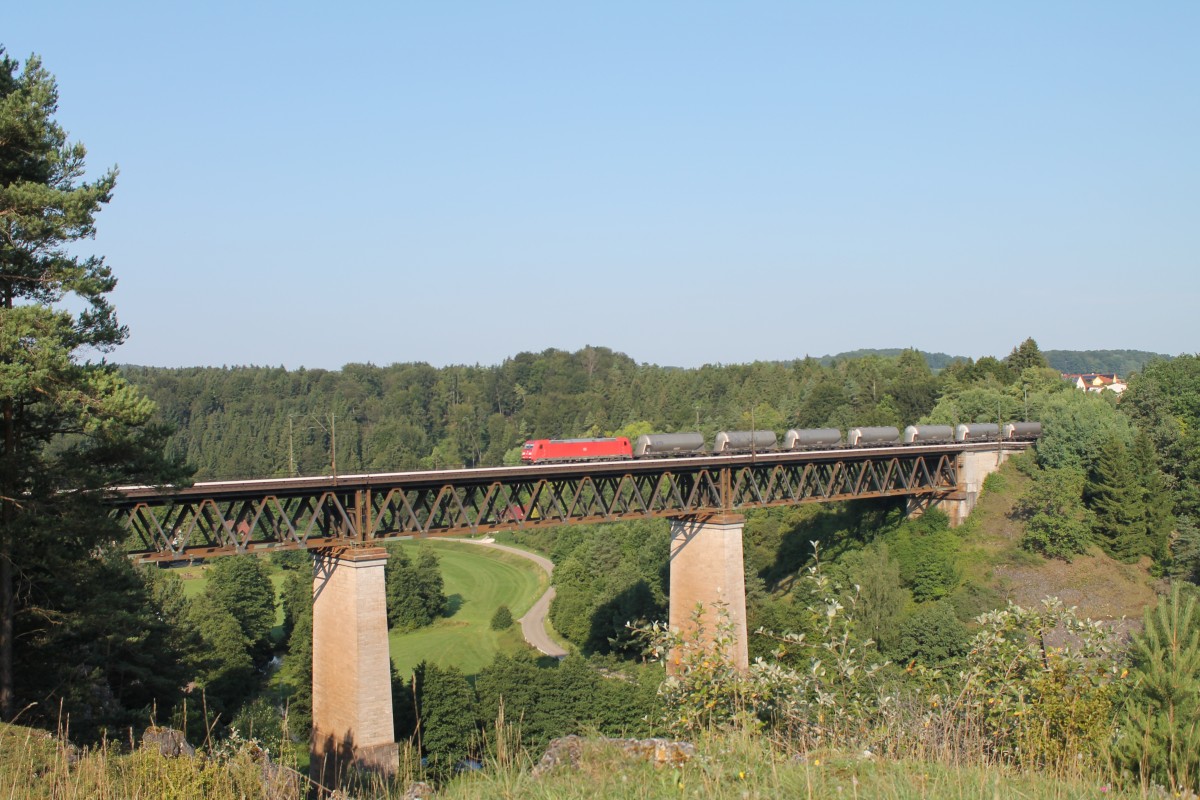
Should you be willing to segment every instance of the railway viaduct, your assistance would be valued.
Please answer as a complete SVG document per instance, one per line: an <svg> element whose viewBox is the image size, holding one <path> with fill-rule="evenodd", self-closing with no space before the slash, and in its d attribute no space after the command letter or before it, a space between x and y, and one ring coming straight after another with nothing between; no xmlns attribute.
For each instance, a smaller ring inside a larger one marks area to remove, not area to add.
<svg viewBox="0 0 1200 800"><path fill-rule="evenodd" d="M199 483L189 487L120 487L112 502L129 533L131 557L148 562L167 562L304 548L314 552L313 663L313 764L336 769L347 763L389 774L397 768L397 745L394 741L382 542L395 538L461 535L566 524L591 524L624 519L669 518L671 526L669 624L685 633L698 621L692 617L697 606L705 610L698 620L710 632L717 607L725 610L736 634L723 655L741 668L748 667L742 536L745 509L864 498L907 497L911 514L939 505L956 525L972 510L986 476L1012 453L1030 446L1022 442L989 442L653 459L645 460Z"/></svg>

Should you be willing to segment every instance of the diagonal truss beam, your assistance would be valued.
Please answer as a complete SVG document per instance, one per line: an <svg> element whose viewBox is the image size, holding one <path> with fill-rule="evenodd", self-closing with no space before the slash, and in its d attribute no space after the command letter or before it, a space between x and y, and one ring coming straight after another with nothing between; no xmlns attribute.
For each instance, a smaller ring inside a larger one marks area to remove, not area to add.
<svg viewBox="0 0 1200 800"><path fill-rule="evenodd" d="M136 559L166 561L280 549L296 549L376 542L397 537L459 535L564 524L587 524L627 519L670 517L805 503L913 495L942 496L956 490L958 471L956 452L915 453L904 450L883 453L842 451L836 456L798 460L759 460L713 464L691 459L660 460L652 467L622 464L603 473L583 467L550 475L534 474L532 469L493 470L486 480L476 476L488 470L459 470L446 480L411 479L414 473L392 485L314 487L311 491L271 490L258 493L241 489L231 496L163 492L160 496L113 502L128 533L127 548Z"/></svg>

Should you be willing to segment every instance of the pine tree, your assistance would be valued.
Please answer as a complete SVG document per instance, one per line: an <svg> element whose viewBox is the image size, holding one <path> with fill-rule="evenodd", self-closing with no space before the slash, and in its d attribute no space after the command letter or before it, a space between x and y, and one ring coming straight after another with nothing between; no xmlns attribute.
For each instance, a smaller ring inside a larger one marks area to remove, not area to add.
<svg viewBox="0 0 1200 800"><path fill-rule="evenodd" d="M490 624L491 630L500 631L506 630L512 626L514 622L511 612L507 605L500 605L497 609L492 618Z"/></svg>
<svg viewBox="0 0 1200 800"><path fill-rule="evenodd" d="M1156 607L1145 611L1143 631L1134 635L1132 644L1133 664L1130 676L1134 687L1124 712L1125 718L1120 727L1127 733L1118 741L1118 753L1128 767L1147 784L1157 783L1177 792L1185 790L1200 791L1200 613L1194 592L1185 595L1180 584L1176 583L1168 596L1160 597Z"/></svg>
<svg viewBox="0 0 1200 800"><path fill-rule="evenodd" d="M1170 560L1169 543L1174 521L1172 513L1172 501L1163 472L1159 468L1157 456L1150 437L1140 430L1135 437L1130 456L1144 494L1145 519L1149 541L1149 551L1159 568L1165 567Z"/></svg>
<svg viewBox="0 0 1200 800"><path fill-rule="evenodd" d="M60 605L71 589L63 582L89 567L101 569L98 554L124 536L100 504L106 486L124 483L158 483L182 477L162 460L163 431L150 423L154 405L136 392L108 364L83 361L89 354L109 352L127 336L107 298L116 281L101 257L79 255L76 242L93 237L95 215L109 200L117 179L115 167L91 181L84 180L86 149L71 141L55 119L58 101L56 82L37 57L29 57L23 69L0 48L0 716L10 718L19 703L36 702L45 715L58 714L54 697L31 697L20 682L48 664L66 686L78 660L68 649L49 659L39 648L83 641L50 634L48 620L70 627L105 610L81 606L64 619ZM13 649L16 640L23 642L20 654Z"/></svg>
<svg viewBox="0 0 1200 800"><path fill-rule="evenodd" d="M1191 516L1183 515L1178 518L1176 534L1170 545L1171 558L1169 572L1172 577L1180 578L1195 583L1200 583L1200 528Z"/></svg>
<svg viewBox="0 0 1200 800"><path fill-rule="evenodd" d="M432 664L423 664L420 700L420 714L421 740L432 770L442 776L449 776L462 761L471 755L476 735L476 712L477 702L473 688L457 667L440 668Z"/></svg>
<svg viewBox="0 0 1200 800"><path fill-rule="evenodd" d="M1097 540L1109 555L1124 561L1131 561L1150 551L1150 541L1146 519L1145 491L1135 472L1126 446L1119 439L1111 438L1101 449L1094 464L1085 489L1085 501L1094 514L1093 527Z"/></svg>
<svg viewBox="0 0 1200 800"><path fill-rule="evenodd" d="M1014 376L1020 376L1024 370L1031 367L1038 368L1045 368L1049 366L1048 362L1033 338L1027 338L1004 359Z"/></svg>

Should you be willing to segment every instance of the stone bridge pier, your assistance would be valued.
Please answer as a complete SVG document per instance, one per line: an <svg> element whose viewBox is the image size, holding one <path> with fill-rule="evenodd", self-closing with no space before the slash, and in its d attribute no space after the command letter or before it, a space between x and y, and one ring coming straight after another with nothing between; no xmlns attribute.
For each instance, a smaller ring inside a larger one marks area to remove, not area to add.
<svg viewBox="0 0 1200 800"><path fill-rule="evenodd" d="M398 749L394 735L384 569L388 553L381 547L344 547L317 551L314 563L313 610L313 728L310 775L327 787L336 786L346 766L393 776L398 768Z"/></svg>
<svg viewBox="0 0 1200 800"><path fill-rule="evenodd" d="M743 553L744 517L732 513L678 518L671 520L669 626L682 634L684 641L711 647L723 641L721 655L741 670L748 670L748 644ZM680 653L674 652L668 656L667 670L669 674L675 672Z"/></svg>

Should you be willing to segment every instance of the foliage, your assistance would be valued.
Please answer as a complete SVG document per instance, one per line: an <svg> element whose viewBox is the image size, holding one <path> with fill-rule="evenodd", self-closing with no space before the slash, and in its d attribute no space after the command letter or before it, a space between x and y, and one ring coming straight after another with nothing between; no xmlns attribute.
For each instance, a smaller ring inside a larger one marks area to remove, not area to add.
<svg viewBox="0 0 1200 800"><path fill-rule="evenodd" d="M807 608L818 635L810 638L804 634L786 633L775 635L777 649L772 660L757 659L744 674L722 655L730 650L733 629L724 610L719 608L715 630L705 630L701 608L693 616L689 636L657 623L639 628L650 656L669 665L668 677L659 690L665 706L664 725L677 732L689 734L716 728L757 729L767 723L806 747L839 746L856 741L874 724L882 710L880 693L875 688L881 665L870 660L873 642L857 639L853 612L856 595L846 596L822 571L817 561L804 573L805 594L813 601ZM784 665L792 650L792 660L804 664L800 669Z"/></svg>
<svg viewBox="0 0 1200 800"><path fill-rule="evenodd" d="M269 660L272 648L271 632L276 620L275 591L264 563L261 559L252 557L216 558L208 569L207 582L201 601L206 610L222 609L236 620L248 644L248 653L256 664L260 665Z"/></svg>
<svg viewBox="0 0 1200 800"><path fill-rule="evenodd" d="M861 553L856 568L852 568L852 576L859 589L857 609L857 618L860 634L865 638L877 642L881 651L889 653L897 641L899 622L912 594L902 586L899 563L892 557L887 544L882 542L877 546L865 548Z"/></svg>
<svg viewBox="0 0 1200 800"><path fill-rule="evenodd" d="M313 580L310 567L302 570L286 569L280 593L283 616L282 630L284 646L289 644L301 616L311 613L313 598ZM310 562L310 556L305 552L305 562Z"/></svg>
<svg viewBox="0 0 1200 800"><path fill-rule="evenodd" d="M183 474L161 458L164 431L151 421L155 407L106 364L83 360L112 350L126 337L107 298L116 281L101 257L81 255L77 243L95 235L95 215L110 200L117 176L114 168L91 181L84 180L86 148L70 141L56 119L58 97L55 80L34 55L22 67L0 49L0 718L32 702L34 717L51 723L58 715L60 701L78 711L87 731L124 722L134 710L127 704L171 700L171 694L145 690L157 681L132 679L129 690L111 684L123 659L163 659L163 676L175 675L179 660L147 645L157 634L130 624L147 592L139 575L118 566L105 554L123 535L101 504L105 486L179 479ZM110 619L125 637L102 635ZM112 609L96 601L112 600Z"/></svg>
<svg viewBox="0 0 1200 800"><path fill-rule="evenodd" d="M1167 477L1166 488L1172 492L1176 513L1200 518L1200 355L1183 355L1169 361L1155 360L1146 365L1144 371L1130 380L1129 387L1122 397L1120 408L1149 437L1160 460L1161 467Z"/></svg>
<svg viewBox="0 0 1200 800"><path fill-rule="evenodd" d="M897 561L902 581L911 590L914 601L923 602L944 598L955 588L960 578L956 560L959 544L957 536L950 530L948 517L940 510L931 509L919 518L905 521L883 537Z"/></svg>
<svg viewBox="0 0 1200 800"><path fill-rule="evenodd" d="M219 605L209 608L195 602L191 607L191 622L198 630L206 646L195 677L204 691L204 706L212 712L222 715L227 723L233 712L258 688L259 682L252 651L252 644L236 617L227 609Z"/></svg>
<svg viewBox="0 0 1200 800"><path fill-rule="evenodd" d="M920 606L904 618L900 624L895 646L888 653L896 660L903 663L918 662L930 667L943 667L965 654L970 635L965 625L958 618L954 607L947 599Z"/></svg>
<svg viewBox="0 0 1200 800"><path fill-rule="evenodd" d="M1021 376L1026 369L1048 368L1049 364L1046 358L1039 348L1035 340L1028 337L1009 354L1004 361L1014 375Z"/></svg>
<svg viewBox="0 0 1200 800"><path fill-rule="evenodd" d="M1041 469L1035 467L1031 474L1034 479L1015 505L1014 515L1025 521L1025 532L1020 543L1025 549L1041 553L1050 558L1060 558L1068 561L1075 555L1085 552L1091 541L1088 518L1082 499L1085 477L1080 470L1072 468L1059 468Z"/></svg>
<svg viewBox="0 0 1200 800"><path fill-rule="evenodd" d="M502 605L497 608L490 622L491 630L500 631L506 630L512 626L514 622L512 614L507 605Z"/></svg>
<svg viewBox="0 0 1200 800"><path fill-rule="evenodd" d="M1151 551L1151 542L1146 517L1145 491L1134 470L1127 447L1118 439L1111 439L1101 448L1094 462L1085 487L1085 502L1092 512L1092 523L1096 539L1108 554L1115 558L1129 562Z"/></svg>
<svg viewBox="0 0 1200 800"><path fill-rule="evenodd" d="M438 617L445 613L448 601L444 593L444 583L436 554L428 547L420 549L415 565L401 547L390 547L386 569L386 592L389 626L404 631L413 630L430 624Z"/></svg>
<svg viewBox="0 0 1200 800"><path fill-rule="evenodd" d="M1137 350L1088 350L1080 351L1058 350L1044 350L1043 354L1050 365L1059 372L1069 374L1085 374L1089 373L1116 374L1127 378L1135 372L1141 372L1148 363L1154 360L1170 358L1166 355Z"/></svg>
<svg viewBox="0 0 1200 800"><path fill-rule="evenodd" d="M1174 577L1200 584L1200 528L1191 516L1183 516L1178 519L1176 535L1170 544L1171 560L1169 574Z"/></svg>
<svg viewBox="0 0 1200 800"><path fill-rule="evenodd" d="M1155 608L1145 610L1143 629L1133 636L1131 676L1133 687L1123 708L1121 726L1124 733L1118 744L1117 754L1122 765L1145 784L1160 784L1176 791L1200 792L1200 613L1194 592L1188 598L1177 583L1168 595L1160 598Z"/></svg>
<svg viewBox="0 0 1200 800"><path fill-rule="evenodd" d="M619 736L645 735L653 731L647 719L657 715L656 688L662 673L658 670L595 662L573 654L549 667L539 667L531 654L527 651L512 656L500 655L479 674L475 685L478 693L480 719L486 725L503 722L516 728L524 745L532 749L543 747L555 737L592 731Z"/></svg>
<svg viewBox="0 0 1200 800"><path fill-rule="evenodd" d="M1100 451L1110 441L1117 440L1128 446L1133 441L1133 431L1127 418L1118 412L1109 398L1094 394L1076 391L1058 392L1047 400L1041 411L1043 433L1036 446L1039 466L1051 469L1068 467L1088 471Z"/></svg>
<svg viewBox="0 0 1200 800"><path fill-rule="evenodd" d="M281 749L281 745L291 738L283 726L284 722L280 709L272 699L265 697L258 697L241 707L233 719L230 727L243 739L252 739L266 744L273 749Z"/></svg>
<svg viewBox="0 0 1200 800"><path fill-rule="evenodd" d="M454 667L442 668L426 662L418 667L420 685L419 708L420 742L427 757L432 774L444 777L452 775L458 765L470 756L477 742L476 713L476 700L474 690L461 671Z"/></svg>
<svg viewBox="0 0 1200 800"><path fill-rule="evenodd" d="M1095 757L1113 732L1113 681L1118 669L1112 650L1112 637L1100 623L1082 619L1055 599L1047 598L1039 609L1026 609L1010 604L1006 610L990 612L979 617L980 629L971 642L967 657L967 666L956 689L955 712L979 727L988 756L1027 769L1046 769L1058 772L1078 766L1082 759Z"/></svg>
<svg viewBox="0 0 1200 800"><path fill-rule="evenodd" d="M554 572L556 595L550 610L550 619L556 630L587 653L636 652L638 646L629 639L626 622L658 618L665 612L667 561L669 529L665 522L639 522L562 529L555 538L552 551L557 565Z"/></svg>
<svg viewBox="0 0 1200 800"><path fill-rule="evenodd" d="M675 369L642 364L605 348L588 347L572 353L556 350L518 354L496 366L348 365L337 371L251 367L168 369L125 366L123 374L160 404L160 418L178 428L170 440L170 452L187 458L204 478L263 476L330 472L334 460L341 471L382 471L438 465L498 465L513 457L524 439L695 430L707 434L749 426L805 427L909 424L930 413L942 395L961 393L964 408L953 415L956 422L978 417L991 421L1001 406L1008 419L1023 417L1022 375L994 358L954 365L934 376L922 354L912 350L838 358L823 365L815 359ZM1044 383L1030 383L1030 409L1035 412ZM985 392L971 399L976 383Z"/></svg>
<svg viewBox="0 0 1200 800"><path fill-rule="evenodd" d="M22 698L39 703L23 711L22 718L48 724L67 724L80 741L94 741L107 733L119 736L126 727L144 725L155 707L165 712L176 703L190 675L189 663L198 646L187 629L175 627L181 596L170 597L170 588L153 586L120 554L105 553L99 558L64 560L53 580L59 591L41 626L26 629L16 661ZM48 577L40 586L51 584Z"/></svg>

